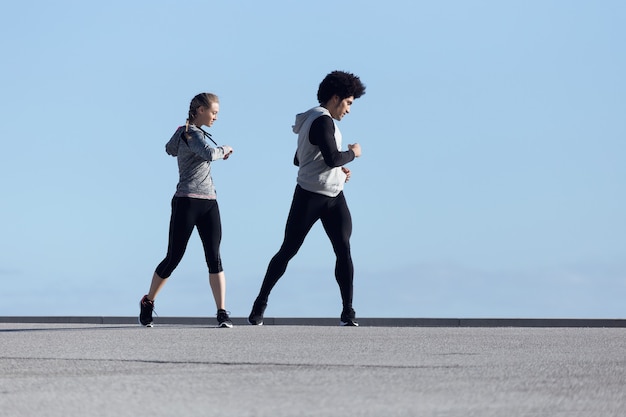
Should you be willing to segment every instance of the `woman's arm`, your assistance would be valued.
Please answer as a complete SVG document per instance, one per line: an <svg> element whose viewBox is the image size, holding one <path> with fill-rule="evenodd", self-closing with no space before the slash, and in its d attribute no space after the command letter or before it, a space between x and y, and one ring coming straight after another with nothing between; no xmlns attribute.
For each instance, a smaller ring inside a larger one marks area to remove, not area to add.
<svg viewBox="0 0 626 417"><path fill-rule="evenodd" d="M212 148L208 144L204 139L202 133L195 131L190 131L187 139L187 143L190 149L196 154L209 162L220 159L227 159L233 151L232 147L225 145Z"/></svg>

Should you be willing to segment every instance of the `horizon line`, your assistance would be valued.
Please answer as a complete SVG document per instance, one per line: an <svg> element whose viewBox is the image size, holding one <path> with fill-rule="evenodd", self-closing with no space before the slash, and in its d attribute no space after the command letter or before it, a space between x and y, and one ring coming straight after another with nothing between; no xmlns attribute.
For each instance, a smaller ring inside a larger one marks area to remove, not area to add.
<svg viewBox="0 0 626 417"><path fill-rule="evenodd" d="M626 319L557 318L405 318L383 318L365 317L357 319L361 326L382 327L595 327L626 328ZM0 316L0 323L37 323L60 324L101 324L105 325L122 324L137 324L137 316ZM314 317L264 317L264 325L301 326L337 326L340 320L336 318ZM174 316L162 317L155 317L155 325L216 325L215 317L180 317ZM234 325L249 325L246 317L230 317Z"/></svg>

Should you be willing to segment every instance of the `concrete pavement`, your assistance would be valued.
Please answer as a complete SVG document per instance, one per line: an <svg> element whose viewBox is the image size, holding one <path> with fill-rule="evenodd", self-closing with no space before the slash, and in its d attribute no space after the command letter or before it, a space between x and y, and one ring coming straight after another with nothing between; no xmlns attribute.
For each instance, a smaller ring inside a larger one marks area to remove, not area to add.
<svg viewBox="0 0 626 417"><path fill-rule="evenodd" d="M480 416L621 417L626 415L626 329L622 327L580 327L382 326L345 328L333 325L268 325L260 327L235 324L234 329L218 329L209 324L162 324L150 329L131 324L7 322L0 323L0 416L59 416L273 416Z"/></svg>

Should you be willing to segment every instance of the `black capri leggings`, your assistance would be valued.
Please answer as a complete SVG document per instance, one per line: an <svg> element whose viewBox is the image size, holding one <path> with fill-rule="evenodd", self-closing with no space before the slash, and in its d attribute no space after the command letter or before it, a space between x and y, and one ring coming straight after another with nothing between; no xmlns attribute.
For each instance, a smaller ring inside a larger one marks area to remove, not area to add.
<svg viewBox="0 0 626 417"><path fill-rule="evenodd" d="M219 249L222 235L221 222L218 204L216 200L199 199L186 197L174 197L171 204L172 208L169 231L169 238L167 254L165 258L156 268L157 275L164 279L169 277L182 259L194 227L196 227L203 245L207 264L210 273L218 273L223 271Z"/></svg>

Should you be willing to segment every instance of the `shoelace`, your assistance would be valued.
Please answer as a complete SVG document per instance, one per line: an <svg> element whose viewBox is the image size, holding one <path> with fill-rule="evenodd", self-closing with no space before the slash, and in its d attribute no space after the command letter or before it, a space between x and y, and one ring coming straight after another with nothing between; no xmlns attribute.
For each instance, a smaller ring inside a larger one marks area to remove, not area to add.
<svg viewBox="0 0 626 417"><path fill-rule="evenodd" d="M152 314L156 316L156 317L160 317L159 316L154 307L154 301L149 301L151 300L143 301L142 299L142 304L144 305L149 304L147 305L151 305Z"/></svg>

